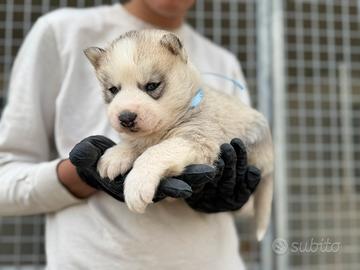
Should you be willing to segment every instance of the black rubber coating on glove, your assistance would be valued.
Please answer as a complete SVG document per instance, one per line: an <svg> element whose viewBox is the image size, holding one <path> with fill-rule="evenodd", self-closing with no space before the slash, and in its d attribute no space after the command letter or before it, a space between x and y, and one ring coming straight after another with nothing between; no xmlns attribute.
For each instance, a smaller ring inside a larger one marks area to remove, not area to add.
<svg viewBox="0 0 360 270"><path fill-rule="evenodd" d="M260 181L261 173L256 167L247 165L247 156L245 147L240 139L233 139L230 144L225 144L221 145L221 155L219 160L212 166L201 164L196 164L186 167L182 175L165 179L163 179L160 183L153 201L158 202L166 197L181 198L185 199L189 206L198 211L209 213L213 213L240 209L247 201ZM71 161L76 167L79 175L86 183L95 188L104 191L114 198L120 201L124 202L124 196L123 192L126 175L117 177L112 181L106 178L101 178L97 171L96 166L99 159L107 149L115 145L113 141L103 136L97 135L88 137L77 144L72 150L69 155Z"/></svg>

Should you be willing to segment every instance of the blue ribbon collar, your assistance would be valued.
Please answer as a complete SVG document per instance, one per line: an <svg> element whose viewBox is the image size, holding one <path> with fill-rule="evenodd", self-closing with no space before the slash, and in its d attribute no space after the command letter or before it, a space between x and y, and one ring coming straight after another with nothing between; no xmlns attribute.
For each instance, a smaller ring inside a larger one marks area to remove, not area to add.
<svg viewBox="0 0 360 270"><path fill-rule="evenodd" d="M202 88L199 88L192 99L190 103L190 108L188 109L193 109L199 106L202 101L204 96L204 92ZM220 74L209 72L204 72L203 75L210 75L232 82L236 87L237 88L241 90L245 90L246 88L240 83L236 80L232 79Z"/></svg>
<svg viewBox="0 0 360 270"><path fill-rule="evenodd" d="M243 84L242 84L238 81L234 79L228 77L221 74L214 73L210 72L204 72L201 74L205 75L209 75L220 78L224 80L226 80L232 82L237 88L241 90L245 90L246 89Z"/></svg>
<svg viewBox="0 0 360 270"><path fill-rule="evenodd" d="M199 106L202 101L204 96L204 92L202 88L199 88L192 99L190 103L190 109L194 109Z"/></svg>

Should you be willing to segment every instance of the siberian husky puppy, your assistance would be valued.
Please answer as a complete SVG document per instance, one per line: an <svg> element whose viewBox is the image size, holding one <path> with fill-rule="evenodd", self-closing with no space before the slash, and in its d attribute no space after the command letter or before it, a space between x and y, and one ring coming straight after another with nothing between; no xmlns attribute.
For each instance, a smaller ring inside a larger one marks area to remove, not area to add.
<svg viewBox="0 0 360 270"><path fill-rule="evenodd" d="M100 176L112 179L132 168L125 180L124 193L126 203L130 210L141 213L145 211L147 205L151 203L158 185L162 178L181 174L185 167L191 164L204 164L213 165L219 154L219 145L229 142L233 138L240 138L245 144L248 154L248 162L261 170L261 180L253 196L253 209L255 213L258 239L263 239L270 218L273 187L273 148L269 126L264 116L239 100L208 87L202 81L198 71L190 61L180 39L174 34L160 30L129 31L118 38L106 49L91 47L84 51L94 68L98 79L103 87L103 94L107 107L108 116L111 124L121 137L121 143L107 150L100 159L97 166Z"/></svg>

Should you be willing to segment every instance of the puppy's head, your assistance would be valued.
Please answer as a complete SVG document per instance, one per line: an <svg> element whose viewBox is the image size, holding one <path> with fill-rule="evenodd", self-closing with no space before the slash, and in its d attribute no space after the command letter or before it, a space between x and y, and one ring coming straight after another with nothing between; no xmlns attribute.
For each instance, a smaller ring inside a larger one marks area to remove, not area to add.
<svg viewBox="0 0 360 270"><path fill-rule="evenodd" d="M160 30L130 31L116 39L107 49L92 47L85 50L85 54L95 68L97 77L103 87L103 94L105 101L108 105L108 115L112 126L119 132L134 136L145 136L167 129L188 110L190 102L199 85L199 74L188 60L186 52L179 38L174 34Z"/></svg>

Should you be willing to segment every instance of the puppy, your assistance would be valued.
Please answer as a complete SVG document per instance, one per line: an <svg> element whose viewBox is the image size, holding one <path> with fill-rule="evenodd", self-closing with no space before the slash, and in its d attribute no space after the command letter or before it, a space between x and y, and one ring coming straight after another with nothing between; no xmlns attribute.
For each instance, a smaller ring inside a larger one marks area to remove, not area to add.
<svg viewBox="0 0 360 270"><path fill-rule="evenodd" d="M258 240L263 239L270 218L272 194L273 152L270 131L266 120L260 113L238 100L210 88L202 81L199 73L189 59L182 43L176 35L162 30L144 30L127 32L114 41L105 50L94 46L83 51L96 70L96 75L102 86L104 99L107 104L107 112L112 126L121 136L121 143L107 150L98 162L98 170L101 176L112 179L132 168L125 180L124 193L127 206L134 212L143 213L147 205L151 203L158 185L162 178L181 174L186 166L192 164L204 164L213 165L219 154L219 146L236 137L244 141L248 154L248 162L258 167L262 173L262 179L255 193L253 207L255 211Z"/></svg>

